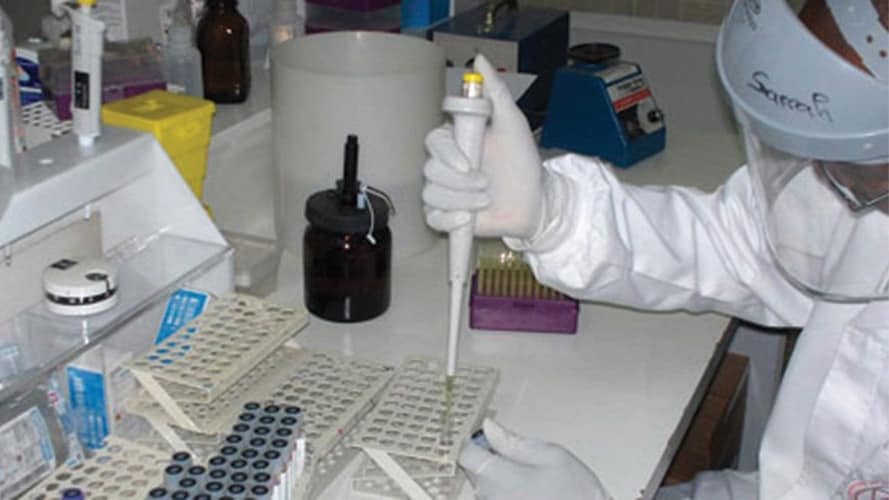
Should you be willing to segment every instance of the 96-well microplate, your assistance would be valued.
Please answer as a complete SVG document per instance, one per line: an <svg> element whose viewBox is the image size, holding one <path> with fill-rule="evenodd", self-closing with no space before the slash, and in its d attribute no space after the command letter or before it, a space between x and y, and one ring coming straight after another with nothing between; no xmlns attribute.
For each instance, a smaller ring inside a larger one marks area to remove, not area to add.
<svg viewBox="0 0 889 500"><path fill-rule="evenodd" d="M165 390L176 392L178 401L209 402L216 398L291 337L308 322L306 312L277 306L249 296L234 294L214 300L207 310L147 353L129 364L130 369L148 391ZM146 383L149 377L176 386L160 388L158 384Z"/></svg>
<svg viewBox="0 0 889 500"><path fill-rule="evenodd" d="M64 489L77 488L84 492L84 497L90 500L113 500L128 499L132 500L144 498L153 485L163 480L163 469L169 460L169 455L124 440L109 438L103 448L97 451L94 456L73 467L62 466L23 497L29 500L54 500L60 498Z"/></svg>
<svg viewBox="0 0 889 500"><path fill-rule="evenodd" d="M381 399L366 418L362 420L356 439L357 446L389 453L393 455L419 458L450 465L453 472L462 441L475 429L486 411L497 380L497 371L491 368L463 367L457 370L449 421L444 430L445 385L443 364L437 361L412 358L400 367L393 380L384 392Z"/></svg>

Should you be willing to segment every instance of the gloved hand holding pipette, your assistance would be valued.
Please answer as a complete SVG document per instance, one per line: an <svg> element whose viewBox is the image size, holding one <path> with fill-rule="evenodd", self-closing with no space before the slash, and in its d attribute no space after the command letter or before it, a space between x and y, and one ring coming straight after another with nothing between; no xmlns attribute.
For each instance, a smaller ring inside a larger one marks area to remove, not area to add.
<svg viewBox="0 0 889 500"><path fill-rule="evenodd" d="M427 210L427 221L433 228L449 232L449 266L450 296L447 364L446 368L448 401L455 374L464 286L468 281L473 235L504 234L520 237L533 236L540 221L540 185L541 167L533 139L521 113L514 105L510 92L485 58L479 54L474 63L478 73L465 75L462 97L451 96L445 99L443 109L453 116L453 127L445 126L430 133L426 142L431 155L425 167L425 176L436 181L428 183L422 195L427 207L438 207ZM501 172L485 171L510 166L509 178L514 182L488 186L485 175L501 176ZM453 211L458 208L474 210L488 208L479 212ZM522 200L518 205L511 200Z"/></svg>
<svg viewBox="0 0 889 500"><path fill-rule="evenodd" d="M449 273L451 292L448 356L448 389L455 370L463 285L467 278L473 236L509 236L519 238L531 238L537 233L543 214L541 186L543 170L533 137L525 119L506 86L483 56L477 55L474 68L481 74L483 82L474 75L464 79L464 86L473 82L483 83L483 96L487 102L469 99L464 88L464 98L446 98L443 108L454 117L454 126L446 125L431 132L425 141L431 155L424 168L428 182L422 195L427 209L427 223L437 230L450 232ZM568 451L556 445L525 439L506 431L493 422L486 421L485 428L492 450L485 450L473 444L465 445L460 461L472 480L480 498L547 498L551 492L560 498L579 498L606 499L607 495L594 473ZM446 428L451 394L448 390L443 424ZM490 115L490 124L486 126L485 108ZM497 184L488 184L488 177L499 180Z"/></svg>
<svg viewBox="0 0 889 500"><path fill-rule="evenodd" d="M434 130L427 136L426 143L431 155L425 166L425 175L428 181L423 191L423 198L427 208L427 223L436 230L449 232L470 222L472 216L467 212L452 210L469 206L475 207L475 235L480 236L510 236L527 239L535 234L541 221L542 207L541 178L543 171L536 144L524 116L515 104L509 90L483 55L477 55L474 69L484 77L484 96L492 102L493 109L483 142L483 152L479 171L468 175L457 173L468 170L469 160L456 143L453 132L448 125ZM488 183L487 179L497 179L498 183Z"/></svg>

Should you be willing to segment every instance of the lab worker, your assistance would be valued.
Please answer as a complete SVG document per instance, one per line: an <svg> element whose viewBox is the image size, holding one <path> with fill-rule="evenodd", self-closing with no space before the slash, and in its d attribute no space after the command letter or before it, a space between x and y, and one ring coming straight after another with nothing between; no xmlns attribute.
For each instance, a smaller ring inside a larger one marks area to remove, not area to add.
<svg viewBox="0 0 889 500"><path fill-rule="evenodd" d="M485 139L481 171L462 174L466 161L447 126L434 130L427 137L426 185L423 194L428 225L447 232L470 222L465 211L474 212L476 235L502 237L511 248L522 251L540 281L576 297L651 310L715 311L769 326L802 328L767 425L759 455L759 472L719 471L700 473L692 483L659 491L658 498L753 499L886 498L889 487L889 173L889 72L886 0L810 0L798 15L784 0L736 0L719 33L716 56L719 74L732 104L746 148L747 162L712 194L686 187L649 187L620 184L607 164L595 158L568 155L541 162L528 125L490 64L481 56L475 60L494 110ZM607 486L565 447L514 434L489 421L484 424L491 449L467 443L459 459L481 499L539 499L608 498Z"/></svg>

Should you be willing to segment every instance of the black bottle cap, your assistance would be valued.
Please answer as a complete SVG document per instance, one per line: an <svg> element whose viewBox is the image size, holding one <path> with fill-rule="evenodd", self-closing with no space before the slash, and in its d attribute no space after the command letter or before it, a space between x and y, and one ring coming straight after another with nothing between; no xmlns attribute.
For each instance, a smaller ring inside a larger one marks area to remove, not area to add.
<svg viewBox="0 0 889 500"><path fill-rule="evenodd" d="M621 51L619 47L615 45L604 43L585 43L570 47L568 51L568 58L575 64L601 64L611 62L619 59L621 55Z"/></svg>
<svg viewBox="0 0 889 500"><path fill-rule="evenodd" d="M381 196L368 192L368 198L371 206L359 208L358 153L358 140L356 135L349 135L344 148L344 157L343 178L337 181L335 189L325 190L314 193L306 201L305 215L311 225L332 232L346 234L367 233L373 221L374 230L385 228L388 224L389 210L387 203Z"/></svg>
<svg viewBox="0 0 889 500"><path fill-rule="evenodd" d="M371 224L371 217L370 212L367 208L361 209L351 206L343 205L339 193L334 189L314 193L307 199L305 215L311 225L332 232L344 234L363 234L369 231ZM372 193L368 193L373 211L374 230L379 230L388 226L389 210L387 203L382 197Z"/></svg>

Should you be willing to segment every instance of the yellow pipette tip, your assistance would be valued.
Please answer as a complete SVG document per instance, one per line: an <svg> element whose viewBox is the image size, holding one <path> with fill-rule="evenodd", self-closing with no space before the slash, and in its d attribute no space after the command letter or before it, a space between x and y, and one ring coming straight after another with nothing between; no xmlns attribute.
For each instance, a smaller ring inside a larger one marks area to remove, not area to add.
<svg viewBox="0 0 889 500"><path fill-rule="evenodd" d="M480 84L484 82L484 78L481 73L473 72L468 72L463 74L463 83L476 83Z"/></svg>
<svg viewBox="0 0 889 500"><path fill-rule="evenodd" d="M83 7L91 7L95 5L97 0L78 0L78 4Z"/></svg>

